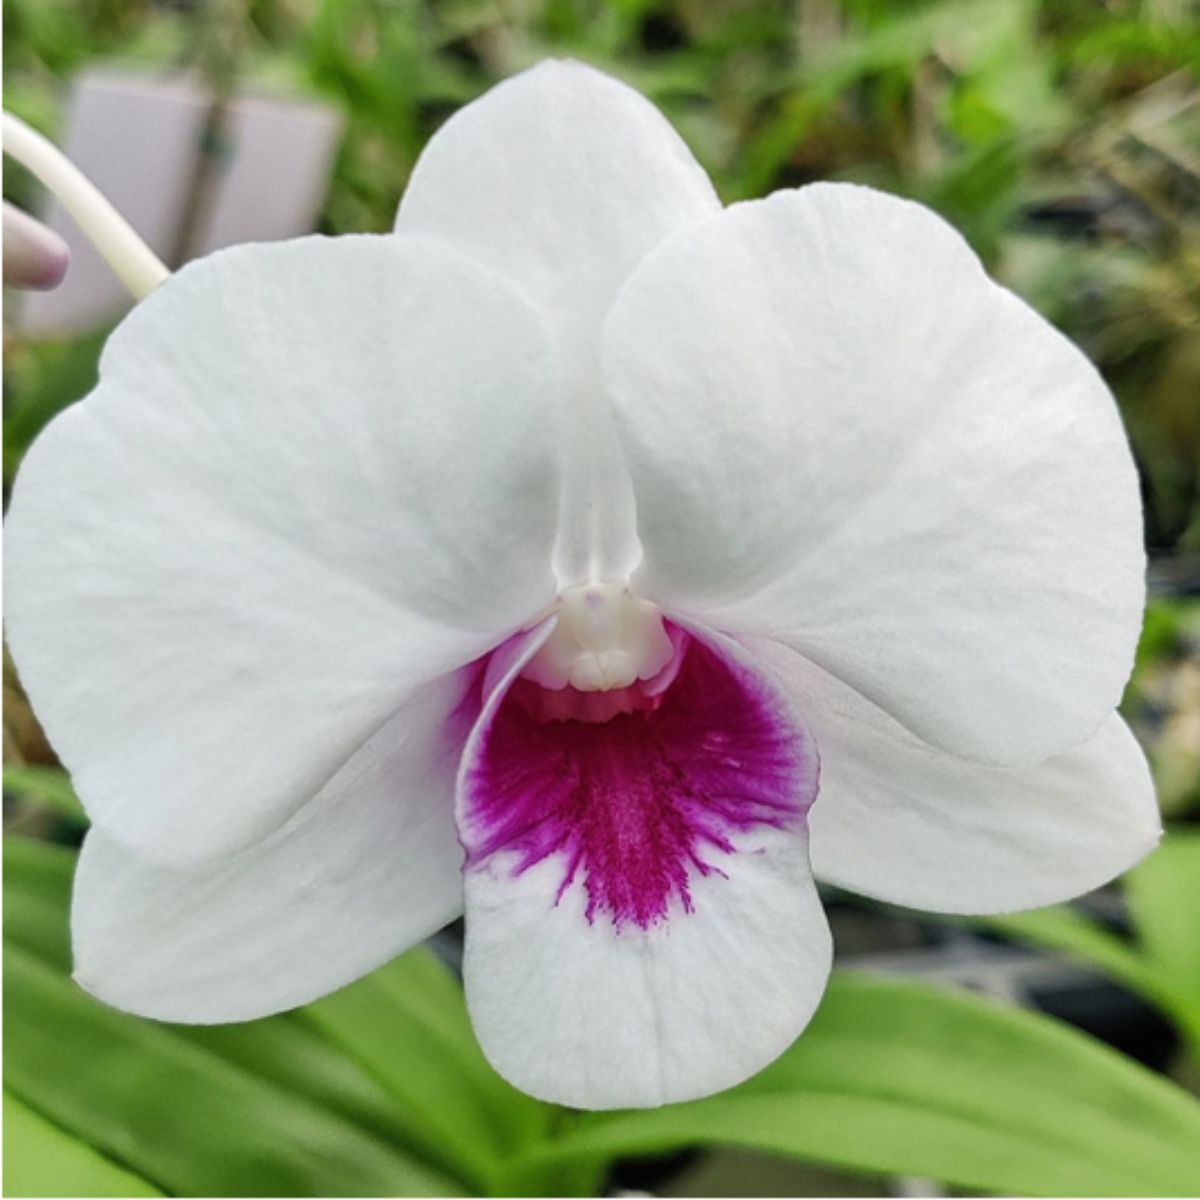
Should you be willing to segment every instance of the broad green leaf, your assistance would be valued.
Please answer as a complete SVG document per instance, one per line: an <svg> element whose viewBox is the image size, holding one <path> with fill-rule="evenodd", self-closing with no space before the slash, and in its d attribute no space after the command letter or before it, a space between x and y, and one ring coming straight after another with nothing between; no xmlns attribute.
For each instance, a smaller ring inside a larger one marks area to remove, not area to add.
<svg viewBox="0 0 1200 1200"><path fill-rule="evenodd" d="M70 889L76 856L69 848L8 834L3 841L4 906L3 923L5 944L15 943L65 973L70 969L68 914Z"/></svg>
<svg viewBox="0 0 1200 1200"><path fill-rule="evenodd" d="M355 1062L296 1013L251 1022L216 1026L171 1026L175 1034L263 1080L336 1113L431 1165L443 1160L424 1153L413 1129L422 1127L421 1112L407 1111ZM467 1185L472 1182L459 1163L448 1163L447 1172Z"/></svg>
<svg viewBox="0 0 1200 1200"><path fill-rule="evenodd" d="M1193 1055L1200 1062L1200 910L1200 831L1176 827L1169 832L1156 851L1125 876L1125 894L1147 965L1162 980L1164 992L1160 1002L1177 1021L1188 1040Z"/></svg>
<svg viewBox="0 0 1200 1200"><path fill-rule="evenodd" d="M6 1091L3 1097L4 1151L3 1191L6 1196L37 1197L155 1197L163 1194L145 1180L118 1166L81 1141L63 1132Z"/></svg>
<svg viewBox="0 0 1200 1200"><path fill-rule="evenodd" d="M228 1061L233 1067L318 1103L393 1143L408 1144L405 1123L392 1100L352 1062L293 1017L212 1028L167 1026L112 1014L113 1018L150 1032L154 1037L173 1036ZM10 836L4 846L6 890L5 931L7 942L19 946L61 972L68 970L67 903L76 854L67 848Z"/></svg>
<svg viewBox="0 0 1200 1200"><path fill-rule="evenodd" d="M258 1021L207 1027L144 1023L147 1029L169 1033L225 1060L240 1070L331 1110L396 1145L417 1150L418 1157L430 1162L431 1155L420 1150L429 1144L425 1106L419 1094L398 1102L353 1059L323 1036L317 1023L305 1020L301 1014L289 1014ZM5 941L19 946L64 974L69 971L70 956L67 931L67 909L76 853L67 848L10 836L4 846L6 888ZM435 1145L432 1161L444 1161L455 1177L471 1179L463 1167ZM390 1053L403 1054L404 1046L391 1042ZM383 1030L383 1037L395 1038L397 1029ZM414 956L424 959L429 952L415 951Z"/></svg>
<svg viewBox="0 0 1200 1200"><path fill-rule="evenodd" d="M1125 877L1125 894L1142 945L1148 958L1159 967L1184 994L1200 1008L1200 831L1178 827L1170 832L1154 852Z"/></svg>
<svg viewBox="0 0 1200 1200"><path fill-rule="evenodd" d="M6 1083L17 1096L61 1128L85 1140L168 1191L186 1195L461 1195L458 1185L392 1145L322 1106L262 1079L181 1038L172 1028L121 1014L89 998L61 974L12 943L6 947Z"/></svg>
<svg viewBox="0 0 1200 1200"><path fill-rule="evenodd" d="M348 1052L407 1110L422 1116L421 1146L435 1160L464 1168L481 1187L486 1187L498 1159L545 1130L549 1109L512 1088L495 1073L480 1052L467 1014L461 986L430 952L409 953L347 988L308 1006L301 1014L333 1042Z"/></svg>
<svg viewBox="0 0 1200 1200"><path fill-rule="evenodd" d="M707 1143L742 1146L855 1169L930 1177L973 1190L1041 1195L1192 1195L1200 1175L1200 1102L1112 1049L1047 1018L959 993L860 975L838 974L811 1028L774 1064L744 1085L712 1098L641 1113L585 1116L557 1145L538 1149L532 1156L658 1154Z"/></svg>

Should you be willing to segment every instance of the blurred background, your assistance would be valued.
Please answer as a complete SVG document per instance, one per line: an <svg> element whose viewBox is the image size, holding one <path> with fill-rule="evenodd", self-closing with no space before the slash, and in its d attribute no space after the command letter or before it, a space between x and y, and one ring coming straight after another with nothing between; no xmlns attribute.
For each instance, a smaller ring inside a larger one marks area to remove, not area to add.
<svg viewBox="0 0 1200 1200"><path fill-rule="evenodd" d="M1170 831L1163 851L1120 883L1068 908L972 925L922 918L831 895L840 961L853 969L968 988L1065 1020L1194 1093L1200 1089L1200 298L1200 10L1187 0L917 0L4 0L4 106L64 145L171 266L234 241L386 229L419 151L443 119L497 81L549 54L576 56L626 79L666 111L729 202L825 178L864 182L923 200L960 228L994 274L1084 347L1118 396L1142 476L1152 589L1144 637L1124 708L1151 759ZM65 907L70 868L83 820L5 657L6 938L19 965L6 982L7 1194L407 1194L486 1187L437 1131L415 1134L307 1036L317 1027L342 1049L354 1042L335 1011L237 1028L255 1035L179 1031L176 1046L66 990ZM53 293L4 297L4 485L46 420L91 389L104 339L129 305L120 288L23 170L5 161L4 195L59 228L76 252L67 284ZM786 1156L722 1147L621 1155L559 1185L571 1194L629 1189L681 1195L932 1195L998 1190L986 1171L904 1172L904 1155L875 1160L808 1146ZM270 1085L267 1097L238 1106L201 1079L206 1061ZM336 1121L413 1153L362 1174L365 1151ZM163 1124L154 1088L183 1097L193 1135ZM1014 1189L1052 1194L1077 1177L1049 1172ZM453 930L435 949L452 970L457 946ZM285 1092L294 1123L267 1102ZM506 1180L540 1195L550 1184ZM397 1071L421 1058L410 1044Z"/></svg>

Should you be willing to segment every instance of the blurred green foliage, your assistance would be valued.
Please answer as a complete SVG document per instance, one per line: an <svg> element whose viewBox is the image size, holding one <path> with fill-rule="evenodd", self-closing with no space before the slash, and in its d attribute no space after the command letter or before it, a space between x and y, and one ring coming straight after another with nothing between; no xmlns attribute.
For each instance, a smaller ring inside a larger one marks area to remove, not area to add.
<svg viewBox="0 0 1200 1200"><path fill-rule="evenodd" d="M218 85L316 91L344 109L349 123L321 224L327 231L386 230L415 157L440 121L491 84L549 54L573 54L624 77L664 107L730 201L826 177L863 181L922 199L959 226L999 276L1076 339L1096 361L1120 399L1144 478L1150 546L1200 550L1200 18L1190 0L741 0L198 0L168 5L140 0L4 0L6 104L52 133L72 71L98 55L199 69ZM18 356L10 382L18 425L5 470L54 406L77 397L82 378L69 351L51 347ZM29 182L15 171L5 187L21 194ZM83 362L97 347L88 342L73 358Z"/></svg>

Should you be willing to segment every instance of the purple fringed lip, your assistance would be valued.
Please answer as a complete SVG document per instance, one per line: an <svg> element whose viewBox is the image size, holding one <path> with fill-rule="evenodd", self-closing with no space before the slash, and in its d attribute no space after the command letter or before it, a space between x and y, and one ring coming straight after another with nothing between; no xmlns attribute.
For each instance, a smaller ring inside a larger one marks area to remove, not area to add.
<svg viewBox="0 0 1200 1200"><path fill-rule="evenodd" d="M738 835L759 826L782 828L801 825L817 794L819 768L815 744L776 689L722 638L705 639L673 626L677 658L666 687L617 700L606 718L591 698L574 719L563 719L571 700L522 678L501 685L503 694L485 706L460 776L460 834L467 852L466 870L476 869L500 854L514 876L553 856L561 862L562 875L553 904L575 885L585 888L587 922L606 916L617 930L630 925L645 929L665 920L672 911L693 911L692 878L721 873L720 858L737 852Z"/></svg>

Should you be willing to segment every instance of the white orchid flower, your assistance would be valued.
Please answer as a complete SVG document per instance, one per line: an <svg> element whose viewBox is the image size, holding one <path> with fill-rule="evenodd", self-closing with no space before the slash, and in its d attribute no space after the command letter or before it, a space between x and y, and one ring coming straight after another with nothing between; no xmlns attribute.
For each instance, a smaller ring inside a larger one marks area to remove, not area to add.
<svg viewBox="0 0 1200 1200"><path fill-rule="evenodd" d="M250 1019L307 1002L366 973L466 912L465 988L477 1035L497 1071L534 1096L587 1108L652 1105L722 1090L763 1067L803 1031L823 993L832 947L813 877L887 901L951 913L1004 911L1058 901L1106 882L1153 846L1160 826L1144 757L1114 710L1130 670L1143 600L1140 506L1134 468L1112 396L1079 350L985 272L961 236L923 206L854 185L815 185L723 209L700 167L654 107L626 86L579 64L550 61L498 87L448 121L418 163L392 234L242 246L193 263L148 295L110 339L96 392L53 422L24 462L9 517L9 636L25 685L93 820L76 881L72 929L79 983L118 1008L176 1022Z"/></svg>

